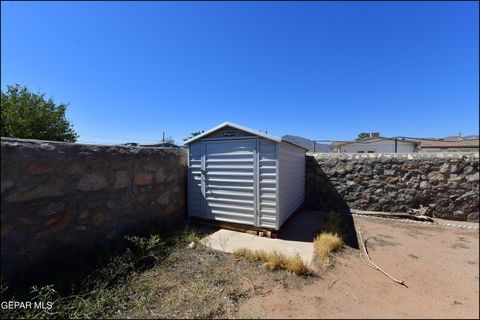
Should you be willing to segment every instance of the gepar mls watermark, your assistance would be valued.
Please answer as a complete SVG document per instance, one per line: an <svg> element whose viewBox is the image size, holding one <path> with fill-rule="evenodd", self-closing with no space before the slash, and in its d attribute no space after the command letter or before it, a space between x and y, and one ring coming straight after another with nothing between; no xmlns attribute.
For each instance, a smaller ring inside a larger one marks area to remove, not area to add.
<svg viewBox="0 0 480 320"><path fill-rule="evenodd" d="M36 309L49 310L53 308L53 302L47 301L48 302L40 301L2 301L1 304L1 309L7 310L22 309Z"/></svg>

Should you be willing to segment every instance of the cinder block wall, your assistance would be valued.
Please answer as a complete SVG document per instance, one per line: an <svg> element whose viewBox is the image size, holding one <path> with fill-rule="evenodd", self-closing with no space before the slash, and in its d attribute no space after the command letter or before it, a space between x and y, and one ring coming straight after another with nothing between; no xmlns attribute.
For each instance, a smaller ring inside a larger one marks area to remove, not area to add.
<svg viewBox="0 0 480 320"><path fill-rule="evenodd" d="M382 154L348 154L316 153L307 155L306 166L306 202L309 207L320 209L354 209L391 212L408 212L408 210L418 208L422 205L429 208L429 215L440 218L465 221L478 221L479 211L479 153L442 153Z"/></svg>
<svg viewBox="0 0 480 320"><path fill-rule="evenodd" d="M9 274L20 272L45 260L68 252L74 255L77 251L92 250L128 232L136 232L142 226L168 226L181 222L186 215L186 153L183 149L163 148L134 148L130 147L87 145L3 138L1 144L1 261L2 273Z"/></svg>

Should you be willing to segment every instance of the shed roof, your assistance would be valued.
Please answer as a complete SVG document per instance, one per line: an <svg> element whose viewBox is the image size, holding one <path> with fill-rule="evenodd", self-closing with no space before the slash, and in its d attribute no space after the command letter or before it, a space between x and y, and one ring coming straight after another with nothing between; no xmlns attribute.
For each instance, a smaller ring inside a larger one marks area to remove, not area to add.
<svg viewBox="0 0 480 320"><path fill-rule="evenodd" d="M251 134L257 136L273 141L278 142L284 142L305 150L307 150L301 146L297 145L276 136L271 135L255 130L227 121L213 128L191 138L187 140L184 144L186 145L203 138L217 131L226 127L229 127L243 131Z"/></svg>

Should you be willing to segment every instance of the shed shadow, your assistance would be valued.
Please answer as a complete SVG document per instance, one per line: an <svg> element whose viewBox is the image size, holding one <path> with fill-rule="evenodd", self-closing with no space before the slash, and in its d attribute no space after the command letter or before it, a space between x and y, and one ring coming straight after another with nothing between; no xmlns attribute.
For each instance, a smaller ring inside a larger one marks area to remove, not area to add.
<svg viewBox="0 0 480 320"><path fill-rule="evenodd" d="M354 221L348 204L344 198L338 191L330 179L312 156L307 155L306 158L306 197L304 207L298 210L287 220L279 231L278 238L288 240L306 242L312 242L316 235L323 231L328 231L341 233L344 243L352 248L359 249L358 241ZM341 222L340 227L335 230L331 230L331 224L327 222L332 212L337 212L341 218Z"/></svg>

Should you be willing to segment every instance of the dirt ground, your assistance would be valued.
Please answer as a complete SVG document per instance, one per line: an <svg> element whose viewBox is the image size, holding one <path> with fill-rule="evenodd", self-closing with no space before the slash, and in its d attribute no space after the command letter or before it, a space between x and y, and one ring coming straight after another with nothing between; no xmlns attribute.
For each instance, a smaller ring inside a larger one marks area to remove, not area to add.
<svg viewBox="0 0 480 320"><path fill-rule="evenodd" d="M319 278L294 287L273 283L271 288L261 294L252 295L240 305L239 316L269 318L479 318L479 230L454 228L436 225L429 225L354 216L355 230L361 232L373 261L380 267L394 277L405 281L407 287L397 284L378 271L366 266L360 258L361 250L349 248L337 256L334 267L321 272Z"/></svg>

